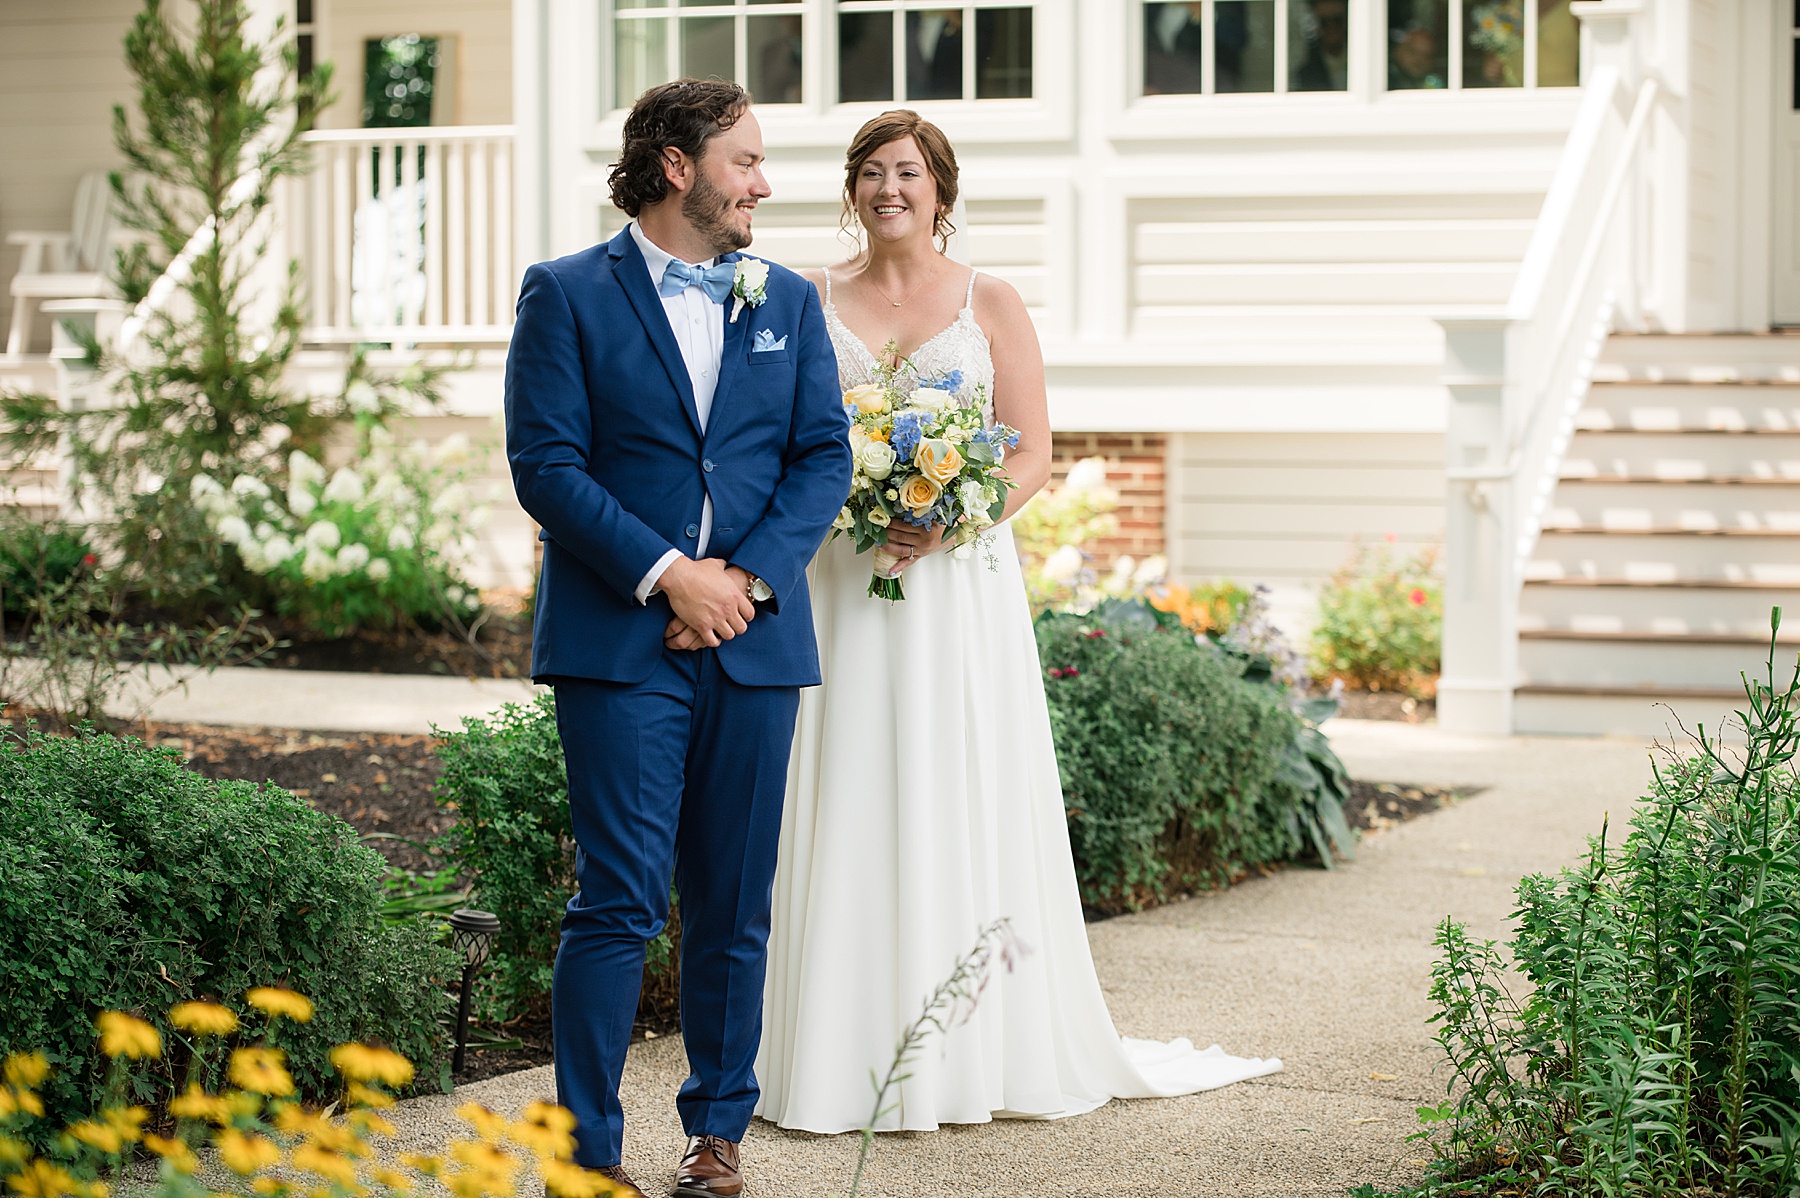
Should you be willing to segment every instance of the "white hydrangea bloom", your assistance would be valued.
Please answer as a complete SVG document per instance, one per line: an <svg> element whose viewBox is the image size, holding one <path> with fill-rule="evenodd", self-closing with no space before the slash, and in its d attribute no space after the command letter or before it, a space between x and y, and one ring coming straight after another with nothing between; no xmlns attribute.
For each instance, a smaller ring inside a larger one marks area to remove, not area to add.
<svg viewBox="0 0 1800 1198"><path fill-rule="evenodd" d="M370 562L371 556L368 546L358 543L344 545L337 555L337 566L340 573L349 574L361 569Z"/></svg>
<svg viewBox="0 0 1800 1198"><path fill-rule="evenodd" d="M312 514L317 506L318 500L310 489L301 485L290 485L286 496L288 509L297 518L304 519Z"/></svg>
<svg viewBox="0 0 1800 1198"><path fill-rule="evenodd" d="M391 563L385 558L373 558L367 565L367 574L371 581L379 584L388 580L392 572Z"/></svg>
<svg viewBox="0 0 1800 1198"><path fill-rule="evenodd" d="M326 468L301 450L295 450L289 454L288 464L291 483L297 485L307 485L323 483L327 476Z"/></svg>
<svg viewBox="0 0 1800 1198"><path fill-rule="evenodd" d="M269 538L260 546L260 555L267 564L262 573L287 561L295 554L295 546L286 536L278 534Z"/></svg>
<svg viewBox="0 0 1800 1198"><path fill-rule="evenodd" d="M227 515L219 520L216 525L216 531L221 540L230 545L240 545L252 540L250 527L242 517L235 515Z"/></svg>
<svg viewBox="0 0 1800 1198"><path fill-rule="evenodd" d="M389 549L395 551L405 551L413 549L416 545L416 539L412 531L403 524L397 526L390 531L387 542Z"/></svg>
<svg viewBox="0 0 1800 1198"><path fill-rule="evenodd" d="M253 475L241 474L233 479L230 490L236 496L263 499L270 497L271 491L267 484Z"/></svg>
<svg viewBox="0 0 1800 1198"><path fill-rule="evenodd" d="M307 549L302 566L303 577L312 582L320 582L332 577L336 569L336 564L332 554L317 547Z"/></svg>
<svg viewBox="0 0 1800 1198"><path fill-rule="evenodd" d="M1072 467L1063 484L1065 489L1077 492L1091 491L1105 484L1107 478L1106 459L1096 456L1082 459Z"/></svg>
<svg viewBox="0 0 1800 1198"><path fill-rule="evenodd" d="M342 532L334 522L327 520L320 520L310 525L305 534L305 543L310 548L330 551L335 549L342 543Z"/></svg>
<svg viewBox="0 0 1800 1198"><path fill-rule="evenodd" d="M345 390L344 401L351 411L361 413L378 413L382 405L379 394L373 386L366 381L358 379Z"/></svg>
<svg viewBox="0 0 1800 1198"><path fill-rule="evenodd" d="M1084 564L1084 556L1078 547L1065 544L1052 553L1044 563L1044 573L1053 580L1066 586L1073 586L1079 576Z"/></svg>
<svg viewBox="0 0 1800 1198"><path fill-rule="evenodd" d="M432 453L432 458L437 464L449 466L462 464L468 460L471 455L471 444L469 438L461 433L452 433L441 441Z"/></svg>
<svg viewBox="0 0 1800 1198"><path fill-rule="evenodd" d="M355 504L359 502L365 497L365 489L362 480L354 471L347 467L335 471L322 494L323 501L329 502Z"/></svg>

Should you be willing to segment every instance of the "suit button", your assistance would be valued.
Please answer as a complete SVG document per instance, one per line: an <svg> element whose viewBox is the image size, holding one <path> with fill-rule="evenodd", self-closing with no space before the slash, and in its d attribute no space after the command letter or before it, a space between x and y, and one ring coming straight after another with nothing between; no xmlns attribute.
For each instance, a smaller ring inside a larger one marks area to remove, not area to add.
<svg viewBox="0 0 1800 1198"><path fill-rule="evenodd" d="M698 536L699 531L699 525L690 523L686 528L686 535L690 538L694 538Z"/></svg>
<svg viewBox="0 0 1800 1198"><path fill-rule="evenodd" d="M704 471L709 473L714 470L714 463L709 459L705 459L702 464Z"/></svg>

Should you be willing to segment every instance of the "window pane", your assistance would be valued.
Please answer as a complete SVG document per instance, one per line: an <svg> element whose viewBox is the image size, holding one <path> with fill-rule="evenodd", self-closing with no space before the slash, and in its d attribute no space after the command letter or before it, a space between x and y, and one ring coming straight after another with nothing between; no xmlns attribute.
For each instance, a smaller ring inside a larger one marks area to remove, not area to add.
<svg viewBox="0 0 1800 1198"><path fill-rule="evenodd" d="M963 12L959 9L938 9L908 12L906 16L906 100L959 99L963 97Z"/></svg>
<svg viewBox="0 0 1800 1198"><path fill-rule="evenodd" d="M407 33L401 36L367 40L365 54L364 102L361 121L365 128L421 127L430 125L435 71L438 64L438 40Z"/></svg>
<svg viewBox="0 0 1800 1198"><path fill-rule="evenodd" d="M1027 8L977 10L976 18L976 98L1030 98L1033 93L1032 10Z"/></svg>
<svg viewBox="0 0 1800 1198"><path fill-rule="evenodd" d="M1202 3L1197 0L1178 2L1159 2L1144 4L1144 74L1143 89L1145 94L1198 94L1201 90L1201 66L1203 49Z"/></svg>
<svg viewBox="0 0 1800 1198"><path fill-rule="evenodd" d="M839 14L838 102L885 101L894 99L893 58L893 22L892 13L843 13Z"/></svg>
<svg viewBox="0 0 1800 1198"><path fill-rule="evenodd" d="M1288 51L1290 91L1342 91L1347 89L1348 27L1348 0L1290 0Z"/></svg>
<svg viewBox="0 0 1800 1198"><path fill-rule="evenodd" d="M801 85L802 28L800 15L752 16L747 19L748 87L757 103L798 103L802 100Z"/></svg>
<svg viewBox="0 0 1800 1198"><path fill-rule="evenodd" d="M676 0L679 4L685 7L725 5L730 6L733 0ZM626 0L631 6L636 7L639 0Z"/></svg>
<svg viewBox="0 0 1800 1198"><path fill-rule="evenodd" d="M1444 89L1448 82L1448 0L1389 0L1387 85L1389 90Z"/></svg>
<svg viewBox="0 0 1800 1198"><path fill-rule="evenodd" d="M668 21L662 18L619 19L615 24L615 84L614 107L629 108L645 90L669 79L667 49Z"/></svg>
<svg viewBox="0 0 1800 1198"><path fill-rule="evenodd" d="M295 14L296 24L306 25L314 22L313 10L313 0L297 0Z"/></svg>
<svg viewBox="0 0 1800 1198"><path fill-rule="evenodd" d="M1464 88L1518 87L1524 84L1523 0L1467 0L1465 11L1463 82Z"/></svg>
<svg viewBox="0 0 1800 1198"><path fill-rule="evenodd" d="M1215 89L1216 93L1270 92L1274 90L1274 0L1217 0L1215 7L1214 45L1215 49Z"/></svg>
<svg viewBox="0 0 1800 1198"><path fill-rule="evenodd" d="M728 81L735 80L735 44L734 19L730 17L708 17L681 20L681 75L700 79L715 78Z"/></svg>
<svg viewBox="0 0 1800 1198"><path fill-rule="evenodd" d="M1538 0L1538 56L1536 84L1541 87L1577 86L1579 82L1579 24L1570 10L1570 0Z"/></svg>

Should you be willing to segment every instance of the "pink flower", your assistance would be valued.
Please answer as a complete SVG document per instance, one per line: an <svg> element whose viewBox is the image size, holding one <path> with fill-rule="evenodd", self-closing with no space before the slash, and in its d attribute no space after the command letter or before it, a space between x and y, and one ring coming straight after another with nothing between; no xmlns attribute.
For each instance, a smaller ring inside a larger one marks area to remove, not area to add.
<svg viewBox="0 0 1800 1198"><path fill-rule="evenodd" d="M1421 607L1425 605L1427 601L1427 596L1425 591L1420 588L1415 588L1408 594L1408 602L1415 607Z"/></svg>

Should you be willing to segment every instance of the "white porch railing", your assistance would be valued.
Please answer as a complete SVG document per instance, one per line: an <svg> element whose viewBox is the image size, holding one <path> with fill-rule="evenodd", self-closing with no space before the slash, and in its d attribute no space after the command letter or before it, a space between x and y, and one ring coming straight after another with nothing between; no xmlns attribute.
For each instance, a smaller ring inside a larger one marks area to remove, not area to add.
<svg viewBox="0 0 1800 1198"><path fill-rule="evenodd" d="M1438 722L1448 731L1502 735L1512 732L1512 700L1518 677L1518 607L1524 570L1535 546L1598 355L1612 326L1641 327L1651 216L1644 194L1644 144L1661 85L1635 68L1644 6L1636 0L1578 4L1593 50L1582 104L1504 313L1488 318L1441 320L1446 336L1446 386L1451 395L1446 441L1448 487L1443 661L1438 696Z"/></svg>
<svg viewBox="0 0 1800 1198"><path fill-rule="evenodd" d="M288 256L300 262L308 290L306 339L317 344L380 341L416 344L505 342L510 335L514 301L512 238L512 126L316 131L305 136L316 156L311 173L288 181L282 216Z"/></svg>

